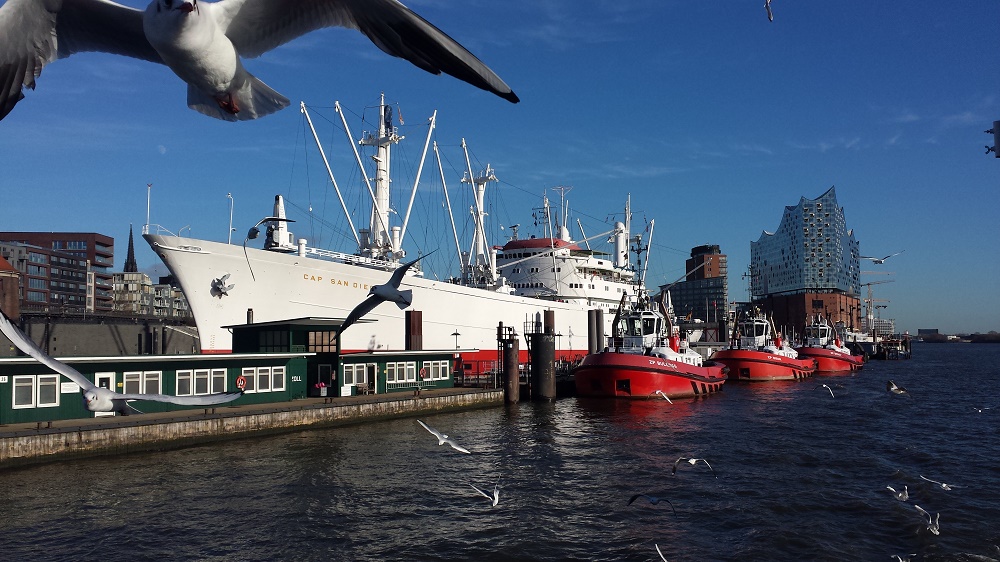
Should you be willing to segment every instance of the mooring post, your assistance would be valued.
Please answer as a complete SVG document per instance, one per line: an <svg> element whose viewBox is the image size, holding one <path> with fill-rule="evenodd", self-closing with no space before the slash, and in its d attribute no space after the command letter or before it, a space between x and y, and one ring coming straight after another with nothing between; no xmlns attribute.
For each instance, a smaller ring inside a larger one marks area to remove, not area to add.
<svg viewBox="0 0 1000 562"><path fill-rule="evenodd" d="M531 338L531 355L532 400L543 401L551 401L556 399L555 366L555 335L550 333L532 333Z"/></svg>

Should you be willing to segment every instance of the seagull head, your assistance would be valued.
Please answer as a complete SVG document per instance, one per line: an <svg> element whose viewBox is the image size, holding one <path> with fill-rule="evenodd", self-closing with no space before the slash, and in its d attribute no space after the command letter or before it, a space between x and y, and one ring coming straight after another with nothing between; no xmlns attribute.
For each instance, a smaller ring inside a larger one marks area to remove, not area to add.
<svg viewBox="0 0 1000 562"><path fill-rule="evenodd" d="M198 9L197 0L186 1L174 0L154 0L158 12L166 10L167 11L175 10L187 14L193 12Z"/></svg>

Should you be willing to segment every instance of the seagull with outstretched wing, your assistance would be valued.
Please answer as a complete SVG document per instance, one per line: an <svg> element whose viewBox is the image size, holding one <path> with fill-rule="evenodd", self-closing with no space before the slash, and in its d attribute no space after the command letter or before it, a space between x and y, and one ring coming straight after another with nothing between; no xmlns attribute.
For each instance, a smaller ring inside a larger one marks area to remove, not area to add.
<svg viewBox="0 0 1000 562"><path fill-rule="evenodd" d="M5 314L0 313L0 331L20 350L54 371L66 377L79 386L86 409L95 412L118 412L124 415L132 413L142 413L127 403L134 400L144 400L169 403L188 406L206 406L222 404L233 401L243 395L241 391L195 396L175 396L160 394L126 394L115 392L109 389L97 386L75 369L47 355L37 345L12 323Z"/></svg>
<svg viewBox="0 0 1000 562"><path fill-rule="evenodd" d="M447 444L459 452L466 454L472 454L469 450L459 445L447 435L429 426L422 421L418 419L417 423L437 438L439 445Z"/></svg>
<svg viewBox="0 0 1000 562"><path fill-rule="evenodd" d="M499 77L459 43L396 0L220 0L216 2L193 0L153 0L143 11L107 0L7 0L0 8L0 120L24 97L24 88L33 89L44 65L79 52L107 52L165 65L187 84L187 106L207 116L229 121L257 119L290 105L288 99L245 70L242 57L257 57L314 30L329 27L340 27L359 30L385 53L408 60L417 67L434 74L446 73L515 103L520 100Z"/></svg>
<svg viewBox="0 0 1000 562"><path fill-rule="evenodd" d="M860 256L859 259L866 259L870 260L875 264L884 264L886 260L892 257L899 255L905 251L905 250L899 252L885 256L881 258L869 256Z"/></svg>
<svg viewBox="0 0 1000 562"><path fill-rule="evenodd" d="M408 269L420 260L432 254L435 250L414 260L407 262L396 268L387 283L373 286L369 292L369 296L355 307L349 314L339 329L341 333L347 328L382 303L387 301L396 303L400 310L407 308L412 302L412 290L399 291L399 286Z"/></svg>

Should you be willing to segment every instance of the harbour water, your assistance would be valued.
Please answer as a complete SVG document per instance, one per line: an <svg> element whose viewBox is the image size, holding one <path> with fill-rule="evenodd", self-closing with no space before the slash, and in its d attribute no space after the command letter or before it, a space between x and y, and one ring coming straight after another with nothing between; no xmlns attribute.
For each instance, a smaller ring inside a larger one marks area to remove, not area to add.
<svg viewBox="0 0 1000 562"><path fill-rule="evenodd" d="M815 377L798 382L733 384L705 399L674 402L563 399L553 404L526 404L423 417L424 421L474 452L468 456L441 445L412 418L151 453L54 463L0 472L0 556L7 560L601 560L660 560L656 544L668 560L890 560L892 555L918 553L914 560L1000 560L1000 397L1000 345L915 344L911 361L870 362L857 375ZM940 515L940 536L930 533L913 504ZM683 464L671 475L675 460L682 456L706 458L715 470ZM469 484L491 491L499 478L500 502L495 508ZM669 499L677 513L666 502L626 501L637 492ZM886 487L909 489L909 501L898 502ZM886 392L889 378L910 391L906 396ZM920 475L956 486L950 492L922 479Z"/></svg>

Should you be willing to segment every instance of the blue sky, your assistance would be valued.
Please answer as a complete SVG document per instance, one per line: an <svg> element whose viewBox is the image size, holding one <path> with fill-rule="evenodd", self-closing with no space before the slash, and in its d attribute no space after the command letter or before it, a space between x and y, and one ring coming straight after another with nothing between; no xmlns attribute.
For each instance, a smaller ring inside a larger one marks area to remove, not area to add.
<svg viewBox="0 0 1000 562"><path fill-rule="evenodd" d="M300 220L295 234L336 242L337 207L326 190L315 149L307 153L298 101L315 108L339 183L357 176L331 109L335 99L358 116L384 92L402 110L415 156L427 130L415 127L438 109L437 139L446 153L449 190L457 190L462 167L458 142L468 139L475 165L490 162L501 181L492 215L499 224L528 223L546 188L571 185L570 206L591 236L631 193L635 220L656 219L647 283L651 286L678 279L691 246L717 243L729 257L731 298L743 300L750 242L778 226L784 206L819 196L833 185L865 256L906 251L882 265L862 268L894 274L864 276L863 281L895 280L875 287L875 297L890 301L882 315L896 318L899 329L938 328L946 332L1000 330L999 159L983 154L992 120L1000 120L1000 2L936 2L812 2L772 0L775 22L767 22L762 1L652 2L569 0L518 2L422 0L406 4L474 52L515 90L523 101L515 105L446 76L433 76L382 53L359 33L336 28L315 32L245 64L249 70L294 102L292 107L257 121L229 124L187 110L183 83L166 68L117 56L85 53L47 65L34 90L0 124L4 230L98 231L116 238L118 268L124 261L129 223L139 232L146 216L146 183L152 183L152 222L202 238L226 239L230 193L234 194L234 240L268 212L274 194L283 193L299 207L326 208L330 223ZM408 245L427 252L449 239L429 232L430 219ZM154 267L157 257L137 240L140 267ZM430 182L438 171L429 163L423 178Z"/></svg>

